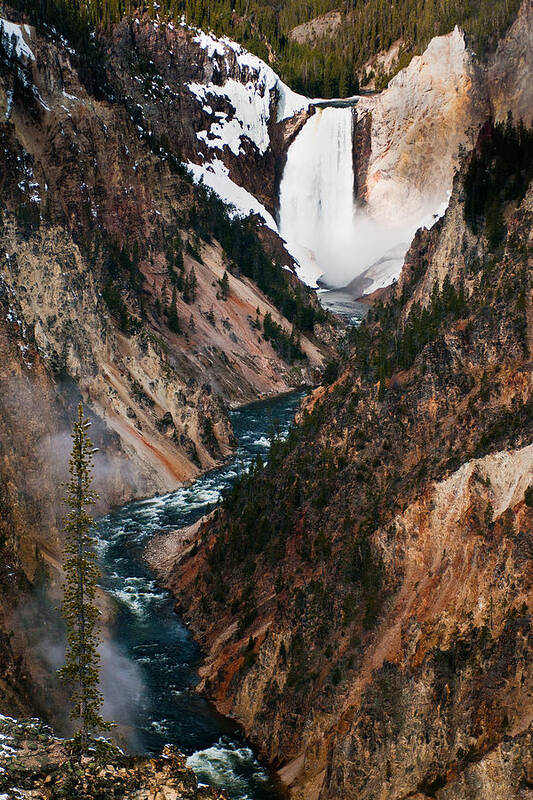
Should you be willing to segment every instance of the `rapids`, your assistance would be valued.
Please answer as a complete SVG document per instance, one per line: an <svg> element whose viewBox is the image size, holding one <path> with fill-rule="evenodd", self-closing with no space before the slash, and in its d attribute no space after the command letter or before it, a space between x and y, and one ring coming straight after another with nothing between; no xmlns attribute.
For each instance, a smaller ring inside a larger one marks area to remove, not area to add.
<svg viewBox="0 0 533 800"><path fill-rule="evenodd" d="M259 453L264 458L269 450L269 432L274 424L282 436L286 435L302 394L292 395L254 404L233 412L231 418L239 445L231 461L198 479L194 484L170 494L129 504L100 519L97 528L104 587L116 601L117 611L113 626L113 649L103 650L103 685L108 715L131 732L131 747L139 752L158 753L167 742L173 744L188 755L188 761L201 781L224 789L235 800L278 800L284 795L274 777L262 767L236 725L218 714L211 704L194 692L201 652L184 624L175 613L172 597L156 583L142 555L147 540L157 532L189 525L205 513Z"/></svg>

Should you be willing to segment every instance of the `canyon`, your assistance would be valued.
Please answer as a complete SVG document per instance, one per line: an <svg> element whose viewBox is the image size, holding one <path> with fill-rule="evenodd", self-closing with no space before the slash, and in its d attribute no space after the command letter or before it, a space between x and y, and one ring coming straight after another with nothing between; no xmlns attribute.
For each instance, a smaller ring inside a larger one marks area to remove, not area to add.
<svg viewBox="0 0 533 800"><path fill-rule="evenodd" d="M110 45L108 77L101 78L107 97L91 83L81 59L57 34L43 35L30 26L3 21L0 105L2 116L2 257L0 262L2 427L1 504L3 666L2 693L10 711L18 710L41 680L43 665L24 663L25 634L16 610L34 583L48 580L51 596L56 598L60 587L61 497L68 462L70 421L80 398L86 403L98 452L95 467L100 513L127 500L173 489L224 460L235 446L227 409L316 381L337 334L313 297L297 280L281 241L270 231L256 233L253 222L242 228L238 254L231 233L233 223L222 206L194 184L179 162L199 126L188 80L205 80L215 66L190 29L162 32L149 20L118 28ZM138 80L138 60L160 57L168 34L180 58L165 78L176 90L168 88L168 108L158 94L162 77ZM278 343L288 349L296 313L307 315L294 358L283 354ZM263 338L262 322L268 316L278 327L278 340ZM178 321L170 327L169 309L174 304ZM166 149L149 137L154 126ZM214 234L213 225L225 239L226 251ZM264 291L249 277L255 270Z"/></svg>
<svg viewBox="0 0 533 800"><path fill-rule="evenodd" d="M0 267L0 698L5 713L54 718L49 699L61 704L50 663L37 648L33 627L54 638L54 608L61 590L61 482L65 479L71 417L82 398L92 423L98 515L137 498L170 493L224 463L236 449L232 411L250 402L313 386L288 437L273 438L268 465L260 458L227 485L221 506L183 530L151 529L145 556L205 652L198 689L238 724L298 800L401 798L456 800L533 797L531 631L532 595L531 292L533 190L528 165L491 163L489 149L526 147L533 114L533 4L527 0L495 51L481 60L458 28L437 38L381 91L341 101L305 98L284 85L273 68L229 39L141 12L112 25L103 40L100 67L75 51L56 30L38 30L14 12L5 12L0 62L0 134L3 148ZM311 285L335 286L371 307L367 321L352 328L323 310ZM476 206L474 165L486 158L495 175L510 173L495 210ZM171 752L171 762L124 767L148 790L185 766ZM216 796L183 776L191 797Z"/></svg>
<svg viewBox="0 0 533 800"><path fill-rule="evenodd" d="M473 276L467 307L458 320L422 351L409 369L399 370L379 386L356 356L332 386L316 391L307 405L298 432L229 497L216 516L181 533L152 540L147 558L175 594L179 607L208 654L201 670L202 686L220 710L237 718L265 757L278 766L294 797L529 797L531 792L531 488L530 300L515 306L522 284L530 299L531 186L522 204L508 220L514 245L505 251L505 270L492 272L498 311L488 312ZM424 297L427 276L454 263L440 259L451 239L471 259L476 249L453 196L449 211L432 232L419 235L408 255L396 301L407 320L410 298ZM307 440L311 431L315 457L310 461ZM216 596L217 583L225 587L223 604ZM516 241L523 243L522 256L513 257Z"/></svg>
<svg viewBox="0 0 533 800"><path fill-rule="evenodd" d="M531 5L524 3L517 20L486 69L476 66L483 104L478 117L470 105L473 80L466 81L468 103L459 102L457 142L464 143L446 212L430 229L420 229L406 254L397 284L385 293L354 338L352 355L336 380L312 393L288 442L272 448L269 464L255 466L213 516L184 531L154 539L148 546L148 559L174 593L180 610L207 651L200 686L222 711L240 721L262 755L275 765L295 798L528 798L532 793L531 552L531 377L530 373L532 177L517 197L505 203L499 242L469 219L470 166L498 132L480 123L489 107L499 121L523 112L522 58L531 34ZM495 89L494 73L505 54L518 60L506 104ZM417 59L372 104L384 104L403 89L409 70L424 71ZM429 47L467 54L458 31ZM405 137L403 156L387 155L393 177L400 163L418 162ZM432 314L444 315L445 324L418 344L416 331L432 329ZM469 135L475 155L466 153ZM382 353L390 352L390 368Z"/></svg>

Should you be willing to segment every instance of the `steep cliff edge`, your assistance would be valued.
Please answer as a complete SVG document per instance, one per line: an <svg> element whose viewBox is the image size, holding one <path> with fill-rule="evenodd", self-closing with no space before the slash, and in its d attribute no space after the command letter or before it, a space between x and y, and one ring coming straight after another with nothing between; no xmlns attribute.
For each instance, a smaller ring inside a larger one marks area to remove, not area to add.
<svg viewBox="0 0 533 800"><path fill-rule="evenodd" d="M408 67L400 71L381 94L361 97L355 111L354 163L356 170L356 192L362 212L374 226L376 239L384 240L386 245L376 263L356 277L349 290L356 295L389 285L400 273L403 257L416 229L422 225L429 227L446 207L451 194L453 178L465 151L470 150L483 123L490 117L504 122L509 112L529 126L533 118L531 79L533 68L533 10L530 0L522 3L516 18L494 52L485 60L470 49L466 35L456 27L450 34L434 38L421 56L414 57Z"/></svg>
<svg viewBox="0 0 533 800"><path fill-rule="evenodd" d="M349 288L356 295L390 284L400 271L402 260L416 229L422 225L430 226L447 205L461 150L471 148L481 125L490 114L486 88L481 67L467 47L463 33L457 27L451 34L433 39L423 55L415 57L407 68L401 71L381 94L361 98L356 107L356 126L362 133L356 143L354 158L357 169L357 193L363 215L367 216L379 235L386 240L391 252L385 259L356 277Z"/></svg>
<svg viewBox="0 0 533 800"><path fill-rule="evenodd" d="M176 163L175 144L166 137L165 104L159 103L160 125L153 109L136 128L120 101L101 101L86 92L64 46L24 32L34 49L23 70L27 85L17 90L9 85L22 67L6 52L3 137L7 159L4 182L3 259L2 279L19 301L25 325L33 329L38 347L57 375L65 373L75 379L96 410L117 433L143 474L148 472L147 491L167 488L209 466L227 451L232 436L218 398L229 403L239 403L307 381L322 358L313 343L303 341L304 360L298 365L285 362L268 342L261 343L252 322L270 312L290 334L295 306L310 303L291 276L270 264L256 242L257 270L273 273L256 277L270 297L259 291L217 242L214 226L225 226L222 208L197 194ZM121 64L111 58L107 63L118 96L124 81ZM291 320L283 320L274 302L292 307ZM201 431L207 419L216 439L210 446ZM219 282L228 270L228 288L223 295ZM144 140L150 135L166 143L166 148ZM160 34L150 23L156 53ZM148 59L148 44L143 44L142 56ZM135 60L129 71L138 78ZM190 118L181 108L182 123ZM169 318L172 303L177 314Z"/></svg>
<svg viewBox="0 0 533 800"><path fill-rule="evenodd" d="M258 464L234 490L214 519L199 526L196 535L153 542L148 557L167 581L208 653L202 673L203 687L224 711L237 717L299 798L522 798L532 797L532 688L531 653L533 492L531 367L533 187L531 183L531 133L487 126L455 182L449 211L432 230L419 232L408 254L401 282L354 335L354 351L341 376L332 385L315 391L288 442L274 445L268 466ZM492 177L480 194L484 174Z"/></svg>

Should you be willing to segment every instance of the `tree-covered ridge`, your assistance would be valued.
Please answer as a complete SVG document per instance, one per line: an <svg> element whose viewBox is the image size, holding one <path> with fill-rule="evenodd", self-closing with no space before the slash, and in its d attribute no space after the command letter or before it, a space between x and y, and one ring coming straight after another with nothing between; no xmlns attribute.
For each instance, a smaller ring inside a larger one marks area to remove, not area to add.
<svg viewBox="0 0 533 800"><path fill-rule="evenodd" d="M521 275L522 284L517 284L517 275L513 276L513 288L505 274L500 277L498 293L492 295L487 285L493 280L508 232L504 214L511 204L519 204L523 199L533 177L533 128L526 128L521 120L515 128L511 115L505 124L488 121L481 130L477 145L470 158L463 177L464 197L464 218L472 232L485 238L488 254L484 264L472 257L469 278L476 280L471 295L467 298L463 281L455 287L447 275L441 286L435 283L429 302L423 307L417 302L413 303L407 317L403 320L403 314L410 297L411 286L406 283L401 294L391 299L387 304L377 303L361 326L352 333L356 363L363 373L383 383L396 372L409 369L426 346L437 339L449 325L472 314L473 309L489 313L489 308L514 290L518 291L523 305L527 284L527 273Z"/></svg>
<svg viewBox="0 0 533 800"><path fill-rule="evenodd" d="M497 42L510 25L520 6L520 0L490 0L480 3L469 0L406 0L350 0L343 4L344 22L334 39L326 38L315 46L301 45L288 39L287 34L295 23L304 21L302 10L298 16L295 10L298 5L311 6L290 0L280 14L279 37L274 47L279 56L281 76L294 88L312 96L348 96L357 90L357 75L372 56L389 48L398 39L403 43L396 69L406 66L412 56L422 52L434 36L449 33L457 24L465 30L471 46L481 57L496 46ZM378 76L378 86L385 86L390 76ZM321 11L339 8L339 4L331 2L328 9L321 3Z"/></svg>
<svg viewBox="0 0 533 800"><path fill-rule="evenodd" d="M484 230L493 248L501 242L506 232L502 213L502 206L510 202L521 201L533 176L533 129L526 128L522 120L515 129L511 114L505 125L501 123L496 125L489 121L481 131L477 147L473 154L465 179L465 218L471 230L477 234Z"/></svg>
<svg viewBox="0 0 533 800"><path fill-rule="evenodd" d="M450 32L457 24L464 29L474 50L482 56L494 48L515 17L522 0L486 0L482 3L468 0L346 0L340 3L329 0L278 0L160 0L148 0L143 9L154 15L180 17L183 13L188 23L229 35L266 60L273 54L276 69L284 80L296 90L312 96L349 96L358 90L358 75L371 57L400 40L404 42L395 69L405 66L413 55L422 52L432 37ZM35 0L29 9L26 0L15 0L14 4L31 15L33 19L51 23L83 47L86 40L86 27L106 27L137 10L139 4L131 0L87 0L83 3L66 0ZM288 36L294 26L334 9L342 12L345 21L334 38L325 38L313 46L292 41ZM390 75L377 76L377 86L385 86Z"/></svg>

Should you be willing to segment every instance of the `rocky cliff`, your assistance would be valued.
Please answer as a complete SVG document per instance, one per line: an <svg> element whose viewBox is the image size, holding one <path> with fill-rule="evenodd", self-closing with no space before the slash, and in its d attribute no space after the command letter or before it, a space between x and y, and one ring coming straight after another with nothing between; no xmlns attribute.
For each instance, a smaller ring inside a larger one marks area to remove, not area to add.
<svg viewBox="0 0 533 800"><path fill-rule="evenodd" d="M453 180L463 152L470 150L484 121L490 117L502 122L509 113L529 126L533 118L533 99L531 95L533 8L528 0L522 3L517 17L493 54L487 59L481 59L469 47L464 33L457 28L448 35L434 38L423 54L412 59L408 67L400 71L382 93L360 98L356 108L354 159L356 170L356 192L363 215L368 217L375 229L373 234L385 242L375 264L354 279L349 289L356 295L383 287L399 276L404 255L416 229L422 225L429 227L446 207L451 193Z"/></svg>
<svg viewBox="0 0 533 800"><path fill-rule="evenodd" d="M3 132L8 161L3 188L7 206L3 224L4 256L2 279L19 301L24 323L33 330L37 346L55 372L73 377L108 426L117 432L133 459L141 457L145 491L168 488L214 462L229 447L231 435L219 402L240 403L269 392L283 391L299 380L268 345L261 347L250 321L269 312L280 318L277 308L241 275L229 276L229 295L222 300L218 282L232 264L216 240L208 242L183 220L214 211L197 207L193 187L168 162L176 155L173 141L167 139L165 104L156 105L164 123L158 124L147 102L142 125L135 126L121 103L97 100L82 85L66 48L37 37L32 44L35 54L25 68L31 70L33 104L5 87L4 102L7 118ZM108 63L115 94L127 90L128 104L138 98L130 85L138 75L129 63L128 84L118 55ZM143 40L128 54L157 55L162 39L152 23L153 47ZM164 315L176 287L179 329L171 330ZM156 156L146 142L147 129L155 129L168 148ZM210 418L217 442L213 451L202 440L201 427ZM310 370L301 373L305 381L321 359L315 348L305 344ZM181 109L182 124L195 125L186 109ZM194 269L195 286L185 286ZM194 58L185 48L184 61ZM178 127L177 137L188 138ZM170 413L168 424L161 420Z"/></svg>
<svg viewBox="0 0 533 800"><path fill-rule="evenodd" d="M533 206L531 134L486 125L455 183L448 213L431 231L420 231L408 253L400 282L354 335L354 351L338 380L314 393L288 441L274 445L268 467L258 464L226 501L218 514L187 535L153 543L148 556L170 586L208 653L202 673L203 687L224 711L237 717L298 798L527 798L532 796L532 690L531 651L533 494L531 364L531 238ZM484 174L496 177L479 193Z"/></svg>
<svg viewBox="0 0 533 800"><path fill-rule="evenodd" d="M158 138L184 161L193 167L194 174L239 210L258 212L275 231L272 216L275 212L278 186L288 145L305 118L297 113L307 109L309 101L284 85L272 68L231 40L204 33L183 23L179 25L159 23L142 16L121 22L113 32L111 51L120 83L120 93L127 97L128 107L136 121L144 128L156 130ZM145 67L146 57L151 65L147 76Z"/></svg>

